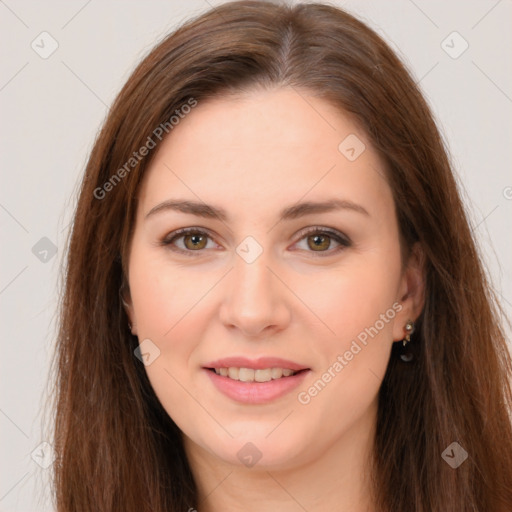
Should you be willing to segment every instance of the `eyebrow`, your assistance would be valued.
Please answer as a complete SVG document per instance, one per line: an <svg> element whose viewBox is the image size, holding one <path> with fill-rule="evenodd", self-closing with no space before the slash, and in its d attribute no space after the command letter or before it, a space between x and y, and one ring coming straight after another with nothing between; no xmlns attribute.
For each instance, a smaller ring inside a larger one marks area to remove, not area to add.
<svg viewBox="0 0 512 512"><path fill-rule="evenodd" d="M280 220L290 220L299 218L303 216L340 210L347 210L360 213L369 217L370 215L364 207L349 200L336 199L332 199L321 202L303 202L288 207L282 210L280 214ZM146 214L146 218L165 211L177 211L201 217L215 219L224 222L229 221L229 216L225 210L205 203L186 200L175 200L169 199L155 206Z"/></svg>

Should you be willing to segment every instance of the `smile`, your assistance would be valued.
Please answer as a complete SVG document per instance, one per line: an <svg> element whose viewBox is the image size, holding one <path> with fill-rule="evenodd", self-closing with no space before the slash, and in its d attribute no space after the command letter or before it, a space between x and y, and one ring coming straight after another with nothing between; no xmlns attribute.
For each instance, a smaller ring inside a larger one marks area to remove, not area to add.
<svg viewBox="0 0 512 512"><path fill-rule="evenodd" d="M294 375L298 372L291 369L275 367L275 368L256 369L240 367L219 367L210 369L217 374L234 380L245 382L267 382L278 379L289 377Z"/></svg>

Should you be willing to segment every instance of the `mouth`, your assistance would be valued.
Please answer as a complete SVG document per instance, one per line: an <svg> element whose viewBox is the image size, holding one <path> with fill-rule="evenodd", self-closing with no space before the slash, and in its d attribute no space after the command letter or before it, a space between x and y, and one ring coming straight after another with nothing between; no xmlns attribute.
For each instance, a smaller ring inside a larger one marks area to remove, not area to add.
<svg viewBox="0 0 512 512"><path fill-rule="evenodd" d="M278 358L263 357L257 360L251 360L241 357L233 357L210 362L205 365L203 369L216 389L229 398L237 402L254 405L268 403L286 395L302 383L305 377L312 369L291 361Z"/></svg>
<svg viewBox="0 0 512 512"><path fill-rule="evenodd" d="M218 367L216 368L206 368L206 369L223 377L226 377L232 380L244 382L256 382L260 383L269 382L269 381L291 377L300 373L308 371L310 369L294 370L287 368L275 367L269 368L257 369L241 367Z"/></svg>

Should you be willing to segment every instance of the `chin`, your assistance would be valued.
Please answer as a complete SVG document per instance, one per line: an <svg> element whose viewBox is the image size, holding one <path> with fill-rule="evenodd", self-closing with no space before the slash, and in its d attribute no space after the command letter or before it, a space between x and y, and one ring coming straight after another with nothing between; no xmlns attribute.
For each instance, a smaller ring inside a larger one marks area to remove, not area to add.
<svg viewBox="0 0 512 512"><path fill-rule="evenodd" d="M250 435L246 430L244 435L230 439L224 438L220 444L217 440L206 447L208 451L218 458L229 464L250 469L285 470L300 463L302 451L306 444L296 441L289 436L287 442L283 442L283 438L277 435L275 439L272 439L273 434Z"/></svg>

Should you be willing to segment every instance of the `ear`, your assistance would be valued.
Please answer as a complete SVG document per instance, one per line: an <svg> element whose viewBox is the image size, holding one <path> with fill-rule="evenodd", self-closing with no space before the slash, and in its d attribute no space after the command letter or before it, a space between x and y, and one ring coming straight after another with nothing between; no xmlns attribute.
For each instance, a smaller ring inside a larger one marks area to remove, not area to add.
<svg viewBox="0 0 512 512"><path fill-rule="evenodd" d="M131 330L132 334L137 335L137 327L135 314L129 288L127 284L125 279L123 279L123 283L120 290L120 297L125 311L129 319L129 322L131 326Z"/></svg>
<svg viewBox="0 0 512 512"><path fill-rule="evenodd" d="M405 326L409 320L416 321L423 309L425 300L425 259L424 252L418 241L412 247L399 287L398 301L403 307L396 316L393 331L393 341L401 341L406 335Z"/></svg>

